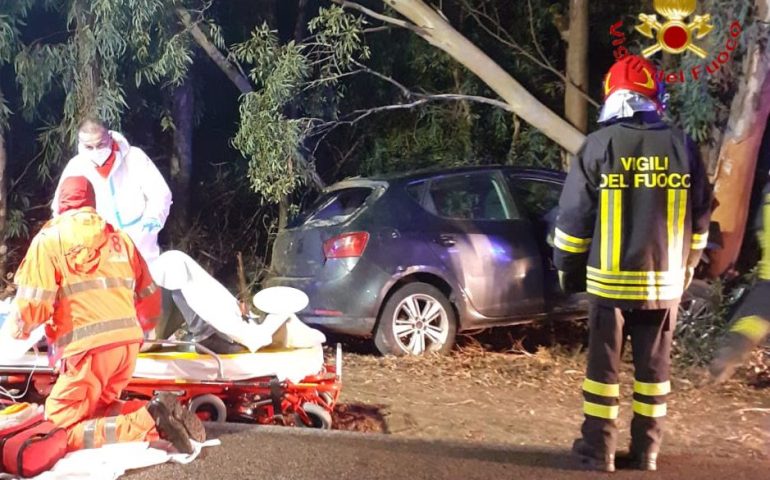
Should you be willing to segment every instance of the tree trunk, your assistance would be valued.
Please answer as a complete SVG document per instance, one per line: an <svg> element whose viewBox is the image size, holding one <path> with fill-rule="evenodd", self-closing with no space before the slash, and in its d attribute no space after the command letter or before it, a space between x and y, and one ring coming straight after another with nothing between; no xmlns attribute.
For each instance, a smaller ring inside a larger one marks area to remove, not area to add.
<svg viewBox="0 0 770 480"><path fill-rule="evenodd" d="M6 241L7 219L7 182L6 178L7 158L7 154L5 142L5 132L0 129L0 278L5 282L6 280L8 247Z"/></svg>
<svg viewBox="0 0 770 480"><path fill-rule="evenodd" d="M388 5L413 22L413 30L426 41L449 54L475 74L510 105L516 114L569 152L576 153L586 137L577 129L549 109L532 95L517 81L477 47L455 29L435 10L420 0L382 0Z"/></svg>
<svg viewBox="0 0 770 480"><path fill-rule="evenodd" d="M729 119L720 152L716 173L715 196L719 204L711 219L719 223L723 238L723 248L713 253L710 273L714 276L720 275L733 266L738 258L746 228L749 205L756 168L758 155L770 111L770 60L764 38L759 37L747 46L744 73L744 78L732 102ZM770 20L770 0L757 0L757 21L767 24Z"/></svg>
<svg viewBox="0 0 770 480"><path fill-rule="evenodd" d="M224 56L192 19L188 11L181 8L177 8L176 12L182 23L189 32L195 41L204 51L227 76L240 91L242 93L247 93L253 91L251 84L247 78L241 74L235 66L227 60Z"/></svg>
<svg viewBox="0 0 770 480"><path fill-rule="evenodd" d="M589 38L588 5L588 0L570 0L568 44L566 55L566 74L567 78L565 96L565 117L572 125L583 133L587 133L588 121L588 103L586 97L580 93L587 91L588 79L588 42Z"/></svg>
<svg viewBox="0 0 770 480"><path fill-rule="evenodd" d="M194 102L193 81L189 74L184 82L174 89L173 96L172 117L174 125L174 150L171 160L171 174L174 193L175 216L176 220L181 226L186 227L189 223L189 217L188 213L190 206L189 202L193 160Z"/></svg>

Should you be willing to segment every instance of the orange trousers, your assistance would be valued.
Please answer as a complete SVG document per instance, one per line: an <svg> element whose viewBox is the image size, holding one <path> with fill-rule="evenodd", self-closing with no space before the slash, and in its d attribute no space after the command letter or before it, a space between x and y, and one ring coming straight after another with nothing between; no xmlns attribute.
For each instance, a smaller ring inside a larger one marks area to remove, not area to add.
<svg viewBox="0 0 770 480"><path fill-rule="evenodd" d="M159 439L153 418L145 407L147 402L135 401L123 402L119 400L120 394L132 377L140 347L139 342L69 357L63 360L62 370L45 403L45 416L56 425L67 430L69 451L85 448L96 448L109 443L137 441L153 441Z"/></svg>

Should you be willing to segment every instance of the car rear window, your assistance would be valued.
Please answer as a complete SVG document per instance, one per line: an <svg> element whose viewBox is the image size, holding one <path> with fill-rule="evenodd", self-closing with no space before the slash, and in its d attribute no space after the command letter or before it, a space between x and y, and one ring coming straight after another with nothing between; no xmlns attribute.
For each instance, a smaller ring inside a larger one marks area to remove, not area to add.
<svg viewBox="0 0 770 480"><path fill-rule="evenodd" d="M372 193L374 189L367 187L352 187L333 191L323 194L305 214L303 224L326 224L331 225L344 222L348 219L361 208Z"/></svg>

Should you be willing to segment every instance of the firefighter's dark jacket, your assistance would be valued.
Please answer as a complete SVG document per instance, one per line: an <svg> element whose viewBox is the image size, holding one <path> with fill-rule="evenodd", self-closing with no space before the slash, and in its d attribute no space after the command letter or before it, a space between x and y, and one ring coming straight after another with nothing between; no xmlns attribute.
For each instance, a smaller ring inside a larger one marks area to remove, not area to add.
<svg viewBox="0 0 770 480"><path fill-rule="evenodd" d="M626 119L605 127L589 135L572 163L560 201L554 237L554 261L557 268L573 281L578 276L585 278L585 289L599 303L620 308L657 309L676 305L683 291L686 267L695 267L706 244L710 219L711 189L696 146L684 133L663 123L655 114Z"/></svg>

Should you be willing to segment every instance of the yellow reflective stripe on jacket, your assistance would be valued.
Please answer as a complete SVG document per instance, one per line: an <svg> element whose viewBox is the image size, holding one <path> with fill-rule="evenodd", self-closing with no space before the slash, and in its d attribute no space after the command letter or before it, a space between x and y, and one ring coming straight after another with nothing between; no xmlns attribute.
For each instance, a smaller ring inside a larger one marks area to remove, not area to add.
<svg viewBox="0 0 770 480"><path fill-rule="evenodd" d="M157 291L157 286L153 281L152 283L138 292L136 295L137 299L142 299L147 297L151 295Z"/></svg>
<svg viewBox="0 0 770 480"><path fill-rule="evenodd" d="M691 250L697 250L703 249L707 246L708 236L708 232L701 234L693 233L691 243Z"/></svg>
<svg viewBox="0 0 770 480"><path fill-rule="evenodd" d="M770 322L758 316L749 316L738 319L730 329L731 332L737 333L746 337L756 344L760 343L770 332Z"/></svg>
<svg viewBox="0 0 770 480"><path fill-rule="evenodd" d="M607 384L591 380L586 378L583 384L583 391L599 396L611 398L615 398L619 397L620 384Z"/></svg>
<svg viewBox="0 0 770 480"><path fill-rule="evenodd" d="M588 280L586 284L588 293L606 298L610 298L632 300L669 300L677 298L682 294L682 285L672 286L620 286L616 285L610 286L600 283L594 281Z"/></svg>
<svg viewBox="0 0 770 480"><path fill-rule="evenodd" d="M683 259L684 251L683 247L684 227L684 222L686 214L687 198L687 190L669 189L668 194L667 223L668 245L668 263L669 269L680 269L683 265Z"/></svg>
<svg viewBox="0 0 770 480"><path fill-rule="evenodd" d="M622 190L608 189L602 189L600 203L601 227L600 262L602 270L618 270L620 263L620 255L622 244Z"/></svg>
<svg viewBox="0 0 770 480"><path fill-rule="evenodd" d="M45 302L52 303L56 300L57 291L22 285L18 287L16 294L16 298L30 301Z"/></svg>
<svg viewBox="0 0 770 480"><path fill-rule="evenodd" d="M670 381L668 381L657 383L649 383L641 382L635 379L634 386L634 392L647 396L661 396L669 394L671 390Z"/></svg>
<svg viewBox="0 0 770 480"><path fill-rule="evenodd" d="M649 404L633 400L633 411L637 414L648 417L653 418L657 418L666 416L667 410L667 406L665 403L661 404Z"/></svg>
<svg viewBox="0 0 770 480"><path fill-rule="evenodd" d="M586 401L584 401L584 414L600 418L611 420L617 419L619 412L619 406L610 406L602 405Z"/></svg>
<svg viewBox="0 0 770 480"><path fill-rule="evenodd" d="M572 253L584 253L589 250L592 238L584 239L569 235L556 227L554 237L554 243L557 248Z"/></svg>
<svg viewBox="0 0 770 480"><path fill-rule="evenodd" d="M684 270L659 272L653 271L614 271L598 269L594 267L587 266L587 279L599 282L609 285L618 284L628 284L650 286L677 286L683 284L684 280Z"/></svg>
<svg viewBox="0 0 770 480"><path fill-rule="evenodd" d="M60 293L61 297L67 297L73 295L78 294L92 290L118 288L125 288L131 290L133 290L135 286L135 280L132 278L108 278L102 277L69 284L65 285L60 288Z"/></svg>
<svg viewBox="0 0 770 480"><path fill-rule="evenodd" d="M126 328L137 327L139 324L135 316L96 322L74 329L58 338L55 343L56 348L62 348L71 343L79 341L89 337L112 331Z"/></svg>

